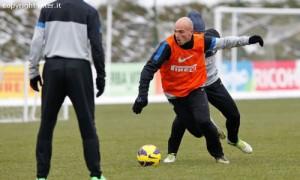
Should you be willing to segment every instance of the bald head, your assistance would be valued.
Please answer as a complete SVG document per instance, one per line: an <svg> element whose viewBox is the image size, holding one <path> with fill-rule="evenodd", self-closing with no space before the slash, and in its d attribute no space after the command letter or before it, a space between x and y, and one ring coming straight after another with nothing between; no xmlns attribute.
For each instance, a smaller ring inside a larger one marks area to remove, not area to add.
<svg viewBox="0 0 300 180"><path fill-rule="evenodd" d="M175 29L183 29L189 31L193 31L193 23L190 18L186 17L182 17L178 19L175 24Z"/></svg>
<svg viewBox="0 0 300 180"><path fill-rule="evenodd" d="M174 31L176 40L179 45L183 45L184 44L192 39L193 31L193 24L189 17L182 17L178 19L175 24L175 29Z"/></svg>

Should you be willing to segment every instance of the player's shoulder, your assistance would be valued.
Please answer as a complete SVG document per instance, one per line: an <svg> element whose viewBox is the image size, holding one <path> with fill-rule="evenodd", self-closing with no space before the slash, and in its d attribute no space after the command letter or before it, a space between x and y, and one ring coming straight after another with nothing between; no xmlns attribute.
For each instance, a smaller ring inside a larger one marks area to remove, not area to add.
<svg viewBox="0 0 300 180"><path fill-rule="evenodd" d="M89 11L89 12L93 14L98 13L97 9L92 6L86 2L83 1L82 4L83 2L83 8L84 8Z"/></svg>
<svg viewBox="0 0 300 180"><path fill-rule="evenodd" d="M156 49L159 50L163 51L164 50L167 48L171 48L170 47L169 43L165 40L161 41L158 45Z"/></svg>

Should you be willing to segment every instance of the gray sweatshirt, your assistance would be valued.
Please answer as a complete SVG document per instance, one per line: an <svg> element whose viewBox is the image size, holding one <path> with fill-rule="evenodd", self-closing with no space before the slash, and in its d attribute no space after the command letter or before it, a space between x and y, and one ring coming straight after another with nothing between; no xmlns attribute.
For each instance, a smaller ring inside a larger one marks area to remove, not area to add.
<svg viewBox="0 0 300 180"><path fill-rule="evenodd" d="M217 39L216 45L214 49L211 51L214 51L211 56L207 57L206 58L206 64L207 76L207 80L204 86L208 86L212 84L219 78L218 74L218 70L216 64L216 58L215 56L217 49L227 49L235 47L246 46L244 45L249 45L249 38L248 36L244 36L238 37L233 36L229 37Z"/></svg>

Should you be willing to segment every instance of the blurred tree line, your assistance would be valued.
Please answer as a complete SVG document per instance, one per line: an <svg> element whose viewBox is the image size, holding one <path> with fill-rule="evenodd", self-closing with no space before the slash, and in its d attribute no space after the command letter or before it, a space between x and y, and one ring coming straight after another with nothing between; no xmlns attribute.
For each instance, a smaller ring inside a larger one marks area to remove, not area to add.
<svg viewBox="0 0 300 180"><path fill-rule="evenodd" d="M214 24L214 15L213 13L214 7L207 7L206 5L198 3L193 3L181 5L167 6L147 8L136 3L136 0L117 0L113 6L112 55L112 62L138 62L148 60L160 41L164 39L173 32L173 27L174 23L179 17L184 16L191 10L197 10L201 12L206 22L206 28L212 28ZM8 9L0 8L0 61L9 62L18 60L23 61L27 60L34 27L36 23L39 9ZM266 51L259 53L253 53L250 57L254 59L264 59L267 53L274 53L274 58L282 58L286 59L299 57L300 55L298 48L300 37L300 33L276 43L279 44L270 50L266 47ZM263 0L258 3L253 3L250 1L236 1L232 3L221 3L217 5L239 7L269 7L300 8L300 3L296 0L277 1L276 3L270 3L270 1ZM101 5L98 9L100 13L102 22L103 42L105 48L106 22L106 5ZM262 31L263 27L257 27L261 30L254 30L254 32L269 36L284 30L275 28L273 34L267 34ZM299 17L292 21L297 29L300 27ZM247 52L241 51L239 55L243 57ZM273 24L273 19L267 23ZM282 43L287 43L287 46L282 46ZM252 18L258 18L256 15ZM246 31L244 33L253 33ZM272 37L266 37L267 40ZM282 21L287 21L283 19Z"/></svg>

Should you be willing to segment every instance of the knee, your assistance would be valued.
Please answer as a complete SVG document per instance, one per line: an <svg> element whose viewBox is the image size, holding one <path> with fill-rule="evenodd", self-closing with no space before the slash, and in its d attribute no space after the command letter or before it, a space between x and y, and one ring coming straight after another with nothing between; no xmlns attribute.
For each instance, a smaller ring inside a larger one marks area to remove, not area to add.
<svg viewBox="0 0 300 180"><path fill-rule="evenodd" d="M200 125L200 129L202 129L204 134L209 132L209 133L213 132L217 132L217 129L216 128L211 121L206 121L202 122L198 125Z"/></svg>
<svg viewBox="0 0 300 180"><path fill-rule="evenodd" d="M84 140L93 139L97 138L97 133L95 127L91 126L92 127L88 126L81 125L80 127L80 131L82 139Z"/></svg>
<svg viewBox="0 0 300 180"><path fill-rule="evenodd" d="M84 132L86 133L81 133L81 137L84 141L89 140L98 139L98 137L96 133L92 132Z"/></svg>

